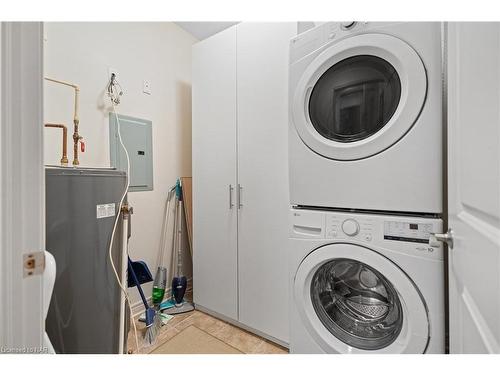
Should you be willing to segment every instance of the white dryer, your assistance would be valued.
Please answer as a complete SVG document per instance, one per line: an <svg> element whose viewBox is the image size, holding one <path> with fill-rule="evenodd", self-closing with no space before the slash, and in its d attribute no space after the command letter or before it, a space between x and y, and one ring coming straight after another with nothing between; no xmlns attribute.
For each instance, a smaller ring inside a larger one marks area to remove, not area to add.
<svg viewBox="0 0 500 375"><path fill-rule="evenodd" d="M361 209L423 213L442 213L442 197L443 153L441 23L347 23L325 23L293 38L290 45L289 88L289 120L290 196L292 205L319 207Z"/></svg>
<svg viewBox="0 0 500 375"><path fill-rule="evenodd" d="M443 246L438 242L429 242L430 233L442 231L441 219L346 212L292 209L290 232L290 353L445 353L445 306Z"/></svg>

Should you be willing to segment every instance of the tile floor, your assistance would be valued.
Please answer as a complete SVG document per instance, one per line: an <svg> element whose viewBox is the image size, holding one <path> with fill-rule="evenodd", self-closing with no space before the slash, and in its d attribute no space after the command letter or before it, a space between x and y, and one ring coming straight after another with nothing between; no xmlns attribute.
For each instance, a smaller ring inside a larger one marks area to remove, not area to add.
<svg viewBox="0 0 500 375"><path fill-rule="evenodd" d="M144 347L142 338L144 333L144 324L136 321L138 333L140 349L140 354L148 354L172 338L184 329L192 325L217 338L227 344L246 354L287 354L288 350L267 340L218 319L195 309L194 311L174 316L166 325L162 327L154 346ZM129 353L137 353L133 329L132 325L128 338Z"/></svg>

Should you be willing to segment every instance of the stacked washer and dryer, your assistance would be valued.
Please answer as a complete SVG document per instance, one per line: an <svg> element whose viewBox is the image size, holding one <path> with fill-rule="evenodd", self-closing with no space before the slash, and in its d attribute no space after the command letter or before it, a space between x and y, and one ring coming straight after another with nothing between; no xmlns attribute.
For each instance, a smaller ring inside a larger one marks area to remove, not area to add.
<svg viewBox="0 0 500 375"><path fill-rule="evenodd" d="M289 89L289 149L291 214L290 219L290 349L292 353L445 353L445 309L443 248L441 242L431 242L431 234L442 230L443 186L442 58L441 23L362 23L324 23L292 39L290 44Z"/></svg>

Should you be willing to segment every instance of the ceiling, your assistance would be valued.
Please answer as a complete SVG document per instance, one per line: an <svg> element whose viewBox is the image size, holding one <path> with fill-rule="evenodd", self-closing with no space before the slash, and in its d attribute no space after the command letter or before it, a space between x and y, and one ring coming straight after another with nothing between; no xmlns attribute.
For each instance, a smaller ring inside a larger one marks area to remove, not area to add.
<svg viewBox="0 0 500 375"><path fill-rule="evenodd" d="M202 40L207 38L238 23L239 22L174 22L179 26L197 38L197 39Z"/></svg>

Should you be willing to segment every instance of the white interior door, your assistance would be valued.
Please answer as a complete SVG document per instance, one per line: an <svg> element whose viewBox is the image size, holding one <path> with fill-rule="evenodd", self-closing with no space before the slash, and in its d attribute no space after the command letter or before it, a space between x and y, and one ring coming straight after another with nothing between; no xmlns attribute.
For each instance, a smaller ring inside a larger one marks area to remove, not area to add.
<svg viewBox="0 0 500 375"><path fill-rule="evenodd" d="M449 224L453 232L453 247L449 249L450 325L450 353L500 353L500 118L500 23L449 23L448 28L448 83L448 114L448 158Z"/></svg>
<svg viewBox="0 0 500 375"><path fill-rule="evenodd" d="M246 325L286 343L288 339L288 292L287 249L289 207L288 188L288 104L288 77L287 73L289 40L296 34L296 23L265 23L245 22L237 25L238 43L238 182L241 186L241 200L242 206L239 210L238 252L239 274L239 321Z"/></svg>
<svg viewBox="0 0 500 375"><path fill-rule="evenodd" d="M42 46L43 28L41 23L1 22L0 60L1 72L0 79L1 93L0 116L0 174L1 178L0 191L0 345L1 353L35 353L44 352L43 343L44 322L42 310L43 301L42 288L42 276L38 272L43 270L43 252L45 244L44 208L43 129L43 51ZM41 255L35 262L32 276L24 272L24 257L30 254Z"/></svg>
<svg viewBox="0 0 500 375"><path fill-rule="evenodd" d="M192 120L193 178L193 287L194 300L196 304L212 311L233 319L238 320L237 253L237 209L235 204L236 186L236 28L233 27L197 44L193 48L192 102L193 114Z"/></svg>

